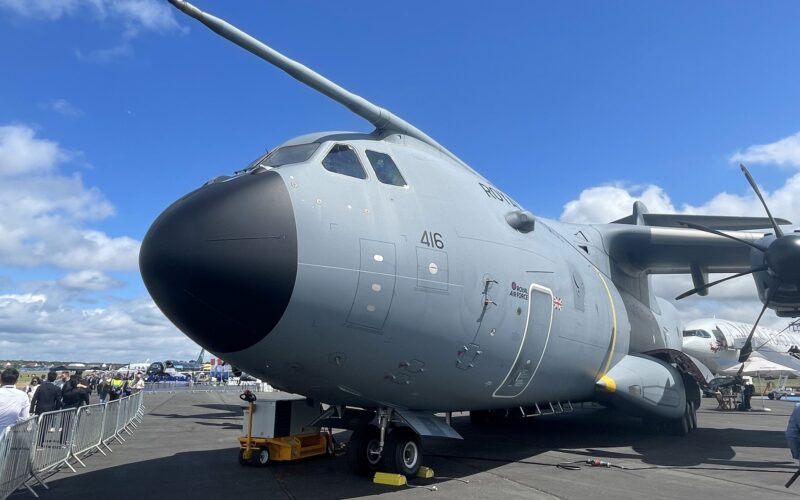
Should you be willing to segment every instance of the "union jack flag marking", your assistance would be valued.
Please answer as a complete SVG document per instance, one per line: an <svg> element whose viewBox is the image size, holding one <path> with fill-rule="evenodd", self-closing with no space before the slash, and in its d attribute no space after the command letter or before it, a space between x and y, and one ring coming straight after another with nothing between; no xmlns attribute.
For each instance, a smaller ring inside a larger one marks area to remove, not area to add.
<svg viewBox="0 0 800 500"><path fill-rule="evenodd" d="M563 309L563 303L562 299L558 297L554 297L553 300L553 309L555 310L559 310L559 311Z"/></svg>

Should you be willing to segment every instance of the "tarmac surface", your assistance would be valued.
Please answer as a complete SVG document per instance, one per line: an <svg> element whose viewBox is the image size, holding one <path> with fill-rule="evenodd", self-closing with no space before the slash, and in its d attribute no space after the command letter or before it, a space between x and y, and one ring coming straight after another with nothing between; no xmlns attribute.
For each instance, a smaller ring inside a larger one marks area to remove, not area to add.
<svg viewBox="0 0 800 500"><path fill-rule="evenodd" d="M274 463L265 468L241 467L237 460L237 439L241 431L241 403L236 393L181 392L146 394L147 415L133 436L107 456L97 453L85 459L86 469L76 465L77 474L64 468L47 479L50 490L35 487L42 499L244 498L309 499L381 497L390 498L603 498L726 498L770 499L800 496L800 479L790 490L783 487L797 468L785 443L784 430L794 402L764 401L771 412L719 412L713 399L705 399L698 414L700 428L683 438L651 434L636 420L602 408L579 408L573 413L484 426L472 426L467 415L453 417L453 426L466 438L462 441L435 439L423 441L424 463L436 472L436 479L411 479L411 484L437 489L380 486L349 472L345 457L318 457L290 463ZM597 458L625 468L592 468L585 465L578 470L557 469L556 464ZM25 491L13 494L12 499L33 498ZM337 433L337 440L346 441L348 433ZM763 403L753 400L756 409Z"/></svg>

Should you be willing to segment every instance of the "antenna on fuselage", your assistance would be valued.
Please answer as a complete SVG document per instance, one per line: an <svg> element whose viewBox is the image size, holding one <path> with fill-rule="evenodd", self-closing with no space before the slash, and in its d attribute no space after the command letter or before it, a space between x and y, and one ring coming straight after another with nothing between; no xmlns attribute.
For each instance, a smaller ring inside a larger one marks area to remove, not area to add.
<svg viewBox="0 0 800 500"><path fill-rule="evenodd" d="M411 124L390 112L347 90L300 63L289 58L227 22L203 11L183 0L168 0L174 6L186 14L196 19L218 34L277 67L299 81L340 103L375 126L378 132L392 131L413 137L431 146L470 170L473 170L454 154L441 145L432 138Z"/></svg>

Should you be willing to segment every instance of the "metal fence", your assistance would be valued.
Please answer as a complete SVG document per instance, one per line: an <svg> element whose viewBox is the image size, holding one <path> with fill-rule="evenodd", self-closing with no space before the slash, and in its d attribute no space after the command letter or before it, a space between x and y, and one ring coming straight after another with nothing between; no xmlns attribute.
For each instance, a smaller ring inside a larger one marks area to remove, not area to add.
<svg viewBox="0 0 800 500"><path fill-rule="evenodd" d="M74 471L68 460L70 454L74 431L74 425L76 421L77 410L75 408L44 413L39 416L38 430L32 462L33 471L37 473L44 472L62 465L66 465Z"/></svg>
<svg viewBox="0 0 800 500"><path fill-rule="evenodd" d="M69 460L74 459L83 466L86 455L95 450L105 454L102 445L110 451L109 442L115 440L121 444L124 440L120 434L124 432L130 435L144 414L143 391L130 396L106 403L96 404L77 408L48 412L14 424L0 433L0 500L4 499L20 488L27 488L33 495L38 497L32 486L36 483L47 488L39 474L53 472L64 466L76 472Z"/></svg>
<svg viewBox="0 0 800 500"><path fill-rule="evenodd" d="M110 451L112 451L109 445L109 441L116 439L121 445L122 441L117 437L116 424L118 419L120 407L120 400L116 400L105 403L106 407L106 411L104 417L103 429L101 434L102 436L101 443Z"/></svg>
<svg viewBox="0 0 800 500"><path fill-rule="evenodd" d="M85 467L85 465L81 459L81 456L90 452L95 449L105 455L101 447L103 432L103 427L106 411L107 404L96 404L87 406L81 407L77 411L77 413L74 436L71 449L71 457Z"/></svg>
<svg viewBox="0 0 800 500"><path fill-rule="evenodd" d="M145 384L145 392L182 392L186 391L191 392L241 392L248 389L254 392L272 392L273 388L268 383L253 381L247 381L235 383L222 383L183 381L162 381L158 382L149 382Z"/></svg>
<svg viewBox="0 0 800 500"><path fill-rule="evenodd" d="M0 499L5 499L15 491L24 486L36 496L35 492L27 483L32 474L30 459L38 427L37 418L33 417L17 423L7 428L0 436Z"/></svg>

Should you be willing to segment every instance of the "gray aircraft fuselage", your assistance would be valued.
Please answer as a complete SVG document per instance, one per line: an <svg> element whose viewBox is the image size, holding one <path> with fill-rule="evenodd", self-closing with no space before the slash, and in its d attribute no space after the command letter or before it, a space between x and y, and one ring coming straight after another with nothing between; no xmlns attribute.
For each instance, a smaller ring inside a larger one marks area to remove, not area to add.
<svg viewBox="0 0 800 500"><path fill-rule="evenodd" d="M754 273L760 294L765 287L764 247L753 248L762 235L729 231L777 226L772 219L652 214L636 202L632 215L611 224L575 225L537 218L418 128L290 59L237 28L181 0L170 0L178 9L310 87L340 103L375 126L373 133L317 133L293 139L233 177L219 177L174 203L158 217L144 239L140 256L141 273L150 294L167 317L204 348L283 390L302 394L324 403L378 409L439 411L529 407L553 402L599 400L643 416L670 419L679 435L695 424L701 379L692 359L681 352L681 328L673 305L651 294L650 274L691 274L697 287L707 283L707 273ZM800 237L779 239L780 251L772 252L775 269L789 268ZM790 314L797 306L789 295L777 298ZM710 230L685 229L686 221Z"/></svg>
<svg viewBox="0 0 800 500"><path fill-rule="evenodd" d="M680 348L676 316L660 316L644 305L625 308L637 299L623 296L610 278L609 259L596 228L536 219L534 229L524 234L510 226L505 216L521 209L515 201L480 176L415 139L397 134L381 137L365 134L330 133L301 137L283 146L313 143L320 145L307 161L251 172L207 185L179 200L153 224L142 251L143 272L153 297L172 321L202 346L283 390L303 394L327 403L437 410L457 410L528 405L548 401L579 401L595 399L596 383L630 348L632 323L628 309L641 316L634 322L654 326L645 332L651 347ZM328 171L321 163L333 147L351 146L367 176L363 179ZM379 182L365 152L388 153L407 182L405 188ZM155 257L155 272L176 281L162 287L147 277L152 254L168 247L169 258ZM185 291L179 300L172 300L165 286L179 286Z"/></svg>

